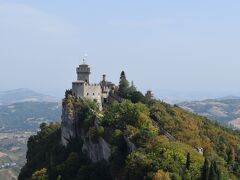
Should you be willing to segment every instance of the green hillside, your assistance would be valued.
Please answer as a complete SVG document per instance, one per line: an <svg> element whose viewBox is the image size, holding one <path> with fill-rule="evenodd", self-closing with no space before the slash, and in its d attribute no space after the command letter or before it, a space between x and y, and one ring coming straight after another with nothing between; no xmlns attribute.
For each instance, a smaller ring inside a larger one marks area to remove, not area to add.
<svg viewBox="0 0 240 180"><path fill-rule="evenodd" d="M120 78L120 82L118 88L110 92L109 99L104 105L103 111L99 111L98 105L93 101L77 98L68 90L63 101L63 113L62 125L56 124L42 124L37 135L30 137L28 143L27 162L20 172L19 179L22 180L34 179L67 180L109 180L113 179L126 180L139 180L143 179L164 180L187 180L194 179L211 180L240 179L240 133L229 129L224 128L217 124L212 122L205 118L189 112L177 106L172 106L158 100L154 99L150 91L144 95L133 86L130 86L124 74L124 78ZM67 146L62 146L63 138L69 133L71 138L67 139Z"/></svg>
<svg viewBox="0 0 240 180"><path fill-rule="evenodd" d="M82 142L79 140L73 140L66 149L60 145L60 126L56 124L46 125L41 125L41 132L29 139L27 157L28 162L22 170L19 177L21 179L25 179L26 177L47 176L51 179L56 179L58 178L64 179L159 179L163 176L167 179L201 179L207 172L211 178L212 175L222 179L236 179L240 178L240 160L239 158L240 148L239 144L240 138L239 134L221 127L212 123L206 119L188 112L178 107L173 107L169 105L155 100L148 104L144 104L140 102L135 104L129 101L115 102L107 106L99 117L88 108L93 107L92 103L69 97L66 102L77 110L84 115L83 126L92 138L97 140L99 136L103 137L111 146L111 159L107 162L91 163L82 150ZM170 140L159 132L162 127L176 138L176 140ZM134 145L137 148L131 152L125 142L123 137L127 137ZM196 147L202 147L204 150L204 156L197 152ZM93 124L93 120L97 120L100 125L98 129L94 128ZM206 158L209 165L203 164Z"/></svg>

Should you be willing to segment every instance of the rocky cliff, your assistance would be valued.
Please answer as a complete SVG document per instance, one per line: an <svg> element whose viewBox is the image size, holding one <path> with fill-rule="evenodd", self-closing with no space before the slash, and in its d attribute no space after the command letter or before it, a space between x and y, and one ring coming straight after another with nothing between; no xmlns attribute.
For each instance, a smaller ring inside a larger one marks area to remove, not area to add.
<svg viewBox="0 0 240 180"><path fill-rule="evenodd" d="M62 105L62 113L61 120L62 118L61 127L61 144L65 146L67 146L68 143L71 138L75 138L77 134L76 129L76 120L73 107L71 104L67 104L67 100L65 99L64 98Z"/></svg>
<svg viewBox="0 0 240 180"><path fill-rule="evenodd" d="M84 111L84 107L78 107L78 105L72 96L71 98L65 99L63 101L62 115L61 132L61 144L65 146L67 146L69 142L73 139L79 138L83 142L83 146L82 151L87 153L88 154L88 158L93 162L98 162L102 160L104 160L108 161L109 157L110 157L111 153L110 145L101 137L97 136L97 132L98 126L97 119L95 115L97 113L94 109L90 108L89 108L92 114L92 124L88 125L91 127L86 128L86 116L82 112ZM91 130L96 130L94 134L92 136Z"/></svg>

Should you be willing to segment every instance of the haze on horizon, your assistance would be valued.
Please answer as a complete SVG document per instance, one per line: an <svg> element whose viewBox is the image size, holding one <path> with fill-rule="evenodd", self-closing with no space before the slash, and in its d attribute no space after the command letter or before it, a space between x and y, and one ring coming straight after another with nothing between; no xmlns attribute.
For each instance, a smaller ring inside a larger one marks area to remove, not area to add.
<svg viewBox="0 0 240 180"><path fill-rule="evenodd" d="M194 99L211 98L232 95L240 96L240 84L237 80L240 76L240 32L240 1L234 0L230 1L218 0L209 1L205 0L199 1L179 0L167 1L113 1L80 1L74 0L70 3L66 1L51 1L43 0L39 1L21 0L0 0L0 90L4 90L20 88L28 88L55 96L62 97L66 89L71 87L71 82L76 79L75 69L86 53L88 54L87 63L91 65L92 71L91 82L99 82L103 73L107 74L108 80L118 83L120 72L124 69L129 81L134 80L135 85L142 91L152 89L155 95L160 98L187 99Z"/></svg>

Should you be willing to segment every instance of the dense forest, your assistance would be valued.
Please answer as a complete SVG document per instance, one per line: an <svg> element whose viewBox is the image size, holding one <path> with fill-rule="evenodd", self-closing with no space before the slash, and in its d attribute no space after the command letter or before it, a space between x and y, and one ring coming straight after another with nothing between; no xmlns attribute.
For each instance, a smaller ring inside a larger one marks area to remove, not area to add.
<svg viewBox="0 0 240 180"><path fill-rule="evenodd" d="M176 105L172 106L156 99L155 100L150 90L144 95L133 85L129 85L124 72L122 71L118 88L113 92L122 99L118 101L112 101L104 105L103 111L99 111L96 103L91 101L76 98L72 96L70 91L66 91L65 101L67 106L72 107L75 112L81 115L81 124L89 138L97 142L100 137L107 141L111 148L111 155L108 161L91 162L83 148L83 141L79 138L70 139L67 147L61 146L61 125L56 123L48 124L41 124L40 131L29 139L28 143L27 162L20 172L19 179L22 180L30 179L37 180L54 179L71 180L99 180L124 179L139 180L143 179L164 180L174 179L175 180L187 180L194 179L211 180L240 179L240 136L239 132L224 128L217 124L211 122L205 118L186 111ZM97 121L98 126L95 125Z"/></svg>

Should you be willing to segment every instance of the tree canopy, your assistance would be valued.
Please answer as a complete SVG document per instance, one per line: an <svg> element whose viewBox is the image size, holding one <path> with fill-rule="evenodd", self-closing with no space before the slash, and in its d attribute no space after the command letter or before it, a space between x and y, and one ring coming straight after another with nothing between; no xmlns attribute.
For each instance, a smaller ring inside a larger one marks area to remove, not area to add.
<svg viewBox="0 0 240 180"><path fill-rule="evenodd" d="M111 146L111 156L108 161L103 161L95 163L91 162L86 152L82 151L84 144L83 138L77 137L70 140L67 147L63 147L60 143L61 128L59 124L41 124L39 132L35 135L30 137L28 142L27 163L22 169L18 179L52 179L75 180L86 179L95 180L125 179L138 180L163 179L167 180L196 179L210 180L217 179L240 179L240 135L235 131L221 127L205 118L186 111L179 107L170 105L153 98L152 94L148 92L144 95L136 89L130 89L125 73L123 71L121 75L118 93L124 99L120 102L114 101L106 105L102 112L97 111L97 106L95 102L74 98L68 91L63 105L68 107L69 111L76 115L77 119L75 119L84 130L86 136L91 137L96 144L101 137ZM203 155L197 151L202 148L204 150Z"/></svg>

